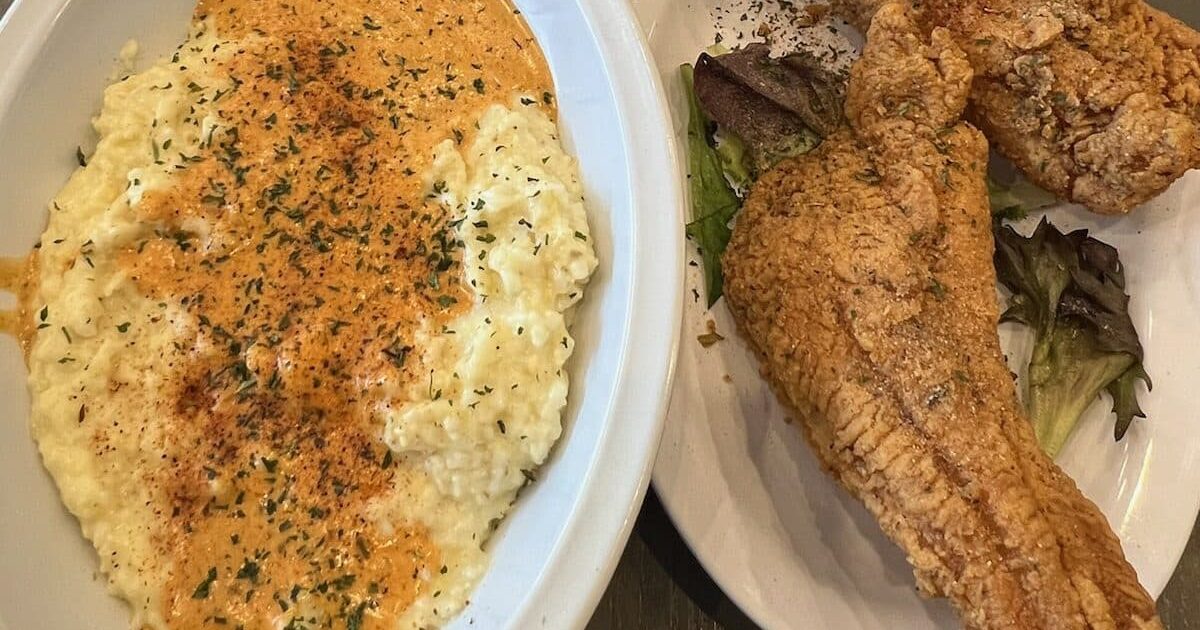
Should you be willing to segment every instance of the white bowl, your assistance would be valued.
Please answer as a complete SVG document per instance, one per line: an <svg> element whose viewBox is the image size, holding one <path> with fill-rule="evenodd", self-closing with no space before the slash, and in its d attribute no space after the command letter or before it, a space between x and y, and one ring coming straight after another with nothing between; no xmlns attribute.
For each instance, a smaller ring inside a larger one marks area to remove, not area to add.
<svg viewBox="0 0 1200 630"><path fill-rule="evenodd" d="M602 263L576 320L577 352L571 366L572 390L562 438L551 461L491 544L492 564L455 626L483 628L577 627L585 624L610 578L640 506L660 434L680 321L682 252L681 194L667 108L642 36L624 0L516 0L542 46L556 77L564 137L580 163L587 188L591 224ZM75 167L76 146L94 142L90 126L121 45L129 38L139 39L145 60L169 52L184 36L194 0L18 0L0 23L0 223L0 255L23 256L36 241L44 225L47 204ZM0 348L0 480L0 629L128 628L126 607L107 594L92 550L60 503L29 436L25 370L18 346L7 338Z"/></svg>

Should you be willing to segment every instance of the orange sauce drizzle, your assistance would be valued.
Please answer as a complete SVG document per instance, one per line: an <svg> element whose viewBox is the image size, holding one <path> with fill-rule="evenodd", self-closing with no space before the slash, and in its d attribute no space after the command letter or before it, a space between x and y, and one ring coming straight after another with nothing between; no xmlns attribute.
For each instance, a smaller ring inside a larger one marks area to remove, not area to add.
<svg viewBox="0 0 1200 630"><path fill-rule="evenodd" d="M28 352L34 329L33 320L29 311L30 297L35 286L37 267L37 251L24 258L0 257L0 291L11 293L16 297L16 306L11 309L0 310L0 333L11 335L19 341L24 352Z"/></svg>

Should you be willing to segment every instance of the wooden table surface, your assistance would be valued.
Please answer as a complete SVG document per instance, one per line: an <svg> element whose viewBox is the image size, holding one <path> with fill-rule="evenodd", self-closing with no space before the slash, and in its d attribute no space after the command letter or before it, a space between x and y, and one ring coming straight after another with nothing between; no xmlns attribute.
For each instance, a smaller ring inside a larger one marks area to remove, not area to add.
<svg viewBox="0 0 1200 630"><path fill-rule="evenodd" d="M665 513L656 495L650 490L632 535L613 578L589 625L587 630L668 629L675 630L752 629L757 627L721 591L690 552ZM1194 532L1174 577L1159 600L1159 611L1168 630L1200 630L1200 525ZM1200 25L1200 4L1188 15L1179 16ZM14 0L0 0L0 16L6 11Z"/></svg>

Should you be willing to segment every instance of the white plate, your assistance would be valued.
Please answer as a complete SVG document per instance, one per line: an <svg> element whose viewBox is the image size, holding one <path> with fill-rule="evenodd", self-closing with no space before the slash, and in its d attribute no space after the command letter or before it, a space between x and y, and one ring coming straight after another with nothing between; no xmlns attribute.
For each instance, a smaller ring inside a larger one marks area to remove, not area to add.
<svg viewBox="0 0 1200 630"><path fill-rule="evenodd" d="M691 266L686 281L685 315L678 371L666 428L654 473L654 485L670 515L700 561L731 598L753 619L767 628L884 628L959 627L948 604L920 600L903 554L883 537L870 514L823 474L798 431L784 422L787 414L758 375L757 360L741 340L723 302L708 313L691 289L702 290L697 268ZM1133 297L1132 316L1142 336L1156 389L1142 398L1150 421L1137 421L1122 444L1112 442L1110 418L1099 403L1085 418L1058 461L1107 515L1149 592L1159 594L1169 579L1189 537L1200 503L1200 419L1195 412L1195 386L1200 380L1200 359L1195 353L1200 327L1200 188L1200 173L1193 173L1156 201L1125 218L1102 219L1077 208L1055 209L1050 216L1060 228L1090 227L1098 237L1120 248ZM678 143L685 139L686 110L676 69L714 41L714 26L708 7L733 4L728 0L634 0L635 10L648 35L672 104ZM696 341L710 318L728 339L706 350ZM1027 340L1006 329L1006 350L1019 362L1024 360Z"/></svg>
<svg viewBox="0 0 1200 630"><path fill-rule="evenodd" d="M516 0L540 41L555 74L565 136L582 167L601 266L579 315L567 429L551 462L492 544L493 564L455 626L487 628L582 627L600 598L622 550L643 495L658 442L678 332L683 245L679 188L667 174L677 171L667 110L640 31L623 0ZM184 37L193 0L18 0L0 24L0 226L0 255L22 256L42 232L48 202L74 168L75 146L93 142L89 125L121 44L132 36L141 41L146 59L169 51ZM0 480L0 630L128 629L128 614L95 577L96 559L44 473L27 430L28 402L20 353L11 339L0 343Z"/></svg>

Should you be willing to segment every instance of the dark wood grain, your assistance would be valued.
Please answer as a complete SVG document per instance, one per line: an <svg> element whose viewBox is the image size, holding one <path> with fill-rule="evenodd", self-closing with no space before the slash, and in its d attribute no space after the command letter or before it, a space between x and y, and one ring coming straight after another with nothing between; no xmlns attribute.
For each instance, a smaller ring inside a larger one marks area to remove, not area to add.
<svg viewBox="0 0 1200 630"><path fill-rule="evenodd" d="M732 630L752 629L756 627L721 591L704 570L675 530L657 497L652 489L648 494L635 528L615 575L589 626L589 630L640 628L656 628L716 630L722 628Z"/></svg>
<svg viewBox="0 0 1200 630"><path fill-rule="evenodd" d="M1171 581L1159 599L1159 610L1167 630L1200 630L1200 524L1197 524L1181 560Z"/></svg>
<svg viewBox="0 0 1200 630"><path fill-rule="evenodd" d="M654 493L650 492L612 581L588 626L588 630L663 629L677 630L749 630L757 627L721 591L702 568L674 528ZM1196 527L1175 575L1159 600L1159 609L1168 630L1200 630L1200 527ZM1194 3L1176 14L1193 24L1200 24L1200 3ZM0 16L8 9L13 0L0 0Z"/></svg>

